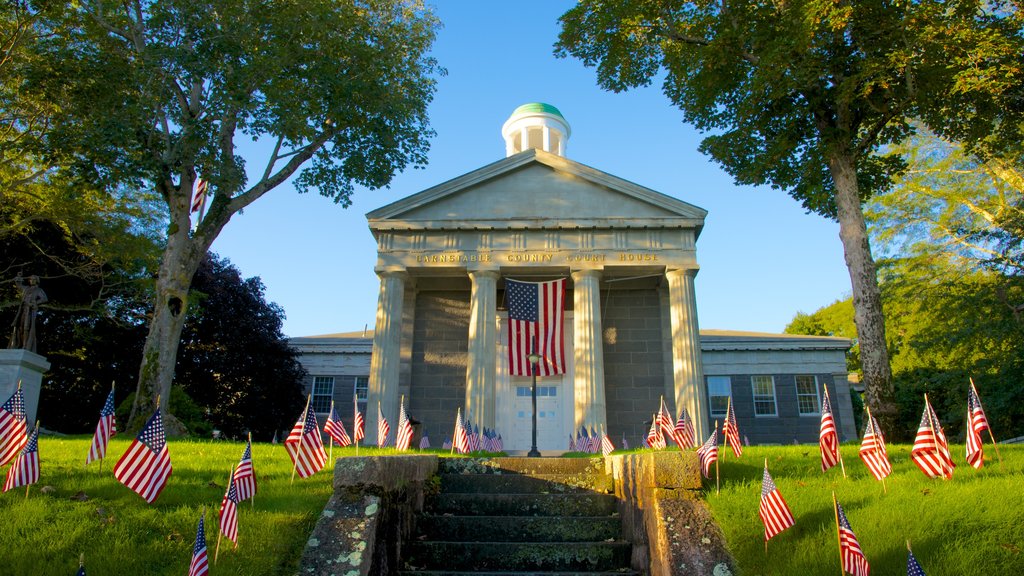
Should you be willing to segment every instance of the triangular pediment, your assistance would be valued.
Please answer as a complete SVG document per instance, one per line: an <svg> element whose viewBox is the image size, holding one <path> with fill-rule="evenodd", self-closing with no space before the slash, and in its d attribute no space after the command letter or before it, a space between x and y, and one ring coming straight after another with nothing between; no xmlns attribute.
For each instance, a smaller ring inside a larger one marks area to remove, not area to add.
<svg viewBox="0 0 1024 576"><path fill-rule="evenodd" d="M427 229L479 227L483 228L562 227L652 227L695 228L698 234L707 214L705 210L677 199L556 155L531 149L405 198L366 214L372 229Z"/></svg>

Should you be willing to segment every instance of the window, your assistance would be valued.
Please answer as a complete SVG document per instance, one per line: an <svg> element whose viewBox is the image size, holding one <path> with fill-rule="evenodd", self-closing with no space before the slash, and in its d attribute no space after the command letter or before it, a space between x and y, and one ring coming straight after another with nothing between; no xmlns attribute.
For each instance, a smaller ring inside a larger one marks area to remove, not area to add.
<svg viewBox="0 0 1024 576"><path fill-rule="evenodd" d="M800 415L819 415L821 403L818 393L818 386L816 376L810 375L795 375L798 407L798 411Z"/></svg>
<svg viewBox="0 0 1024 576"><path fill-rule="evenodd" d="M320 413L325 413L329 412L334 390L334 377L316 376L314 378L312 396L312 405L315 412Z"/></svg>
<svg viewBox="0 0 1024 576"><path fill-rule="evenodd" d="M368 376L358 376L354 378L354 390L357 399L364 402L367 400L368 392Z"/></svg>
<svg viewBox="0 0 1024 576"><path fill-rule="evenodd" d="M727 411L729 399L731 392L731 378L728 376L707 376L707 383L708 397L711 416L725 416Z"/></svg>
<svg viewBox="0 0 1024 576"><path fill-rule="evenodd" d="M755 416L777 416L774 381L772 376L758 375L752 377L752 386Z"/></svg>

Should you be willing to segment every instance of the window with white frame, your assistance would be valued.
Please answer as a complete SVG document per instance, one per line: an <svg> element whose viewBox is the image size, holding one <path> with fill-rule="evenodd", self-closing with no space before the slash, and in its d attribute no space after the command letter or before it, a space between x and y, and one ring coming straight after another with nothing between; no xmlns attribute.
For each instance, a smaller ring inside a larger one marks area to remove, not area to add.
<svg viewBox="0 0 1024 576"><path fill-rule="evenodd" d="M312 400L312 405L315 412L320 413L325 413L329 412L334 390L334 377L320 376L315 376L313 381Z"/></svg>
<svg viewBox="0 0 1024 576"><path fill-rule="evenodd" d="M731 378L728 376L707 376L707 389L710 412L711 417L722 417L726 415L728 407L729 398L731 395Z"/></svg>
<svg viewBox="0 0 1024 576"><path fill-rule="evenodd" d="M356 398L360 401L366 401L368 396L368 376L358 376L354 378L354 390Z"/></svg>
<svg viewBox="0 0 1024 576"><path fill-rule="evenodd" d="M773 377L768 375L756 375L752 377L752 385L754 408L755 416L777 416L774 380Z"/></svg>
<svg viewBox="0 0 1024 576"><path fill-rule="evenodd" d="M796 383L796 390L798 406L798 413L801 415L819 415L821 403L818 390L817 377L812 375L795 375Z"/></svg>

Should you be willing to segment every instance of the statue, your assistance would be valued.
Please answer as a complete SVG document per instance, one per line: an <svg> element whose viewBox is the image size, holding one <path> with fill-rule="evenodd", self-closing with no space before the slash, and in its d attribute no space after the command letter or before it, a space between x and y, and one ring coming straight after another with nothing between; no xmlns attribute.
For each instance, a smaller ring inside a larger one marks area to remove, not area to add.
<svg viewBox="0 0 1024 576"><path fill-rule="evenodd" d="M14 329L8 345L9 349L24 349L31 352L36 352L36 315L40 305L46 303L48 299L44 291L39 287L39 276L29 276L27 284L19 273L15 278L15 282L22 294L22 302L13 324Z"/></svg>

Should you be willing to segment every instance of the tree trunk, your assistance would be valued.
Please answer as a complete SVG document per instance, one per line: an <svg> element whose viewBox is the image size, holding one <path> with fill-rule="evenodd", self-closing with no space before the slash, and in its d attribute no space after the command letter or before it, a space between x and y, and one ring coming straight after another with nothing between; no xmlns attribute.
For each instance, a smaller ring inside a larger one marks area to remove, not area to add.
<svg viewBox="0 0 1024 576"><path fill-rule="evenodd" d="M835 199L845 259L851 278L855 325L857 330L865 391L865 401L879 421L883 429L891 434L895 432L894 426L897 412L885 335L884 315L874 262L872 256L863 213L857 179L854 155L848 152L838 151L829 156L829 169L835 185Z"/></svg>

